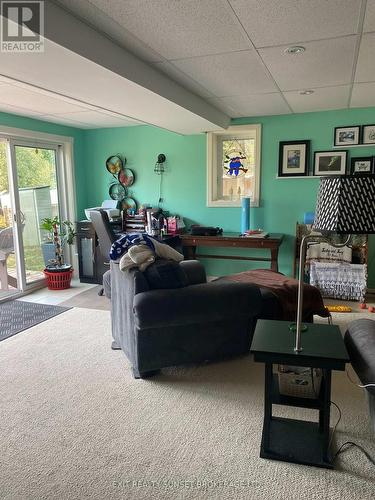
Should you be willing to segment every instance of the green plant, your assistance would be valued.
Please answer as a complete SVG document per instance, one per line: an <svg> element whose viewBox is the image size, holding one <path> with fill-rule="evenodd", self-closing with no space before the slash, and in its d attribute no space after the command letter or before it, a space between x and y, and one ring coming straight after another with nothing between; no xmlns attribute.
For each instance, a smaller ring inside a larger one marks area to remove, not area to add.
<svg viewBox="0 0 375 500"><path fill-rule="evenodd" d="M42 219L40 229L46 230L48 234L46 236L47 242L53 242L54 234L54 226L56 225L60 226L60 222L57 216L53 217L55 218L46 218Z"/></svg>
<svg viewBox="0 0 375 500"><path fill-rule="evenodd" d="M64 259L63 252L62 248L64 243L71 245L73 244L76 233L74 229L74 225L70 220L66 220L61 223L58 217L56 216L53 218L46 218L42 219L40 228L48 232L47 237L48 242L54 243L55 247L55 256L54 267L62 267L64 264Z"/></svg>

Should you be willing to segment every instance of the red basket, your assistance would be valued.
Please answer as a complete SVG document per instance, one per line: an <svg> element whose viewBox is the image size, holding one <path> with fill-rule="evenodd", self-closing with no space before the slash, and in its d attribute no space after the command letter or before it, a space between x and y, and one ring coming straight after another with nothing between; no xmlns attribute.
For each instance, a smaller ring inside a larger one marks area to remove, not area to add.
<svg viewBox="0 0 375 500"><path fill-rule="evenodd" d="M74 270L72 269L67 271L55 272L50 272L46 270L43 271L46 278L47 282L48 289L53 290L61 290L70 288L72 276Z"/></svg>

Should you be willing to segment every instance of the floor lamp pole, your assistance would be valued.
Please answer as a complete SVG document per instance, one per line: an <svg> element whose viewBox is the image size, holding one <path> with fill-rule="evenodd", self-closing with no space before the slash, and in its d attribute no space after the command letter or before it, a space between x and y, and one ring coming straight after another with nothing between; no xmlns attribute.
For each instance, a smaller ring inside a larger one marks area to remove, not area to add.
<svg viewBox="0 0 375 500"><path fill-rule="evenodd" d="M300 247L299 266L299 272L298 295L297 310L295 344L294 351L298 352L302 351L301 340L302 325L303 303L304 272L306 255L307 247L307 240L309 239L309 235L305 235L302 239Z"/></svg>

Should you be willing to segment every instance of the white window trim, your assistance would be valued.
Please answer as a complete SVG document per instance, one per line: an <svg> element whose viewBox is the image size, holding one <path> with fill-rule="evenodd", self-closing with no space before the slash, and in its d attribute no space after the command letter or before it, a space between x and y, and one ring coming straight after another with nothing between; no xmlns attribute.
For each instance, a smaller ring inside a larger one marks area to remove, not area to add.
<svg viewBox="0 0 375 500"><path fill-rule="evenodd" d="M207 207L241 207L241 200L235 200L231 201L229 200L217 199L216 187L217 185L217 173L219 168L221 171L221 165L218 165L217 152L217 143L219 137L233 134L233 133L242 135L245 137L250 135L255 137L256 142L255 161L255 179L254 194L251 200L251 206L258 207L260 198L260 173L261 151L261 124L231 126L224 130L220 130L207 133Z"/></svg>

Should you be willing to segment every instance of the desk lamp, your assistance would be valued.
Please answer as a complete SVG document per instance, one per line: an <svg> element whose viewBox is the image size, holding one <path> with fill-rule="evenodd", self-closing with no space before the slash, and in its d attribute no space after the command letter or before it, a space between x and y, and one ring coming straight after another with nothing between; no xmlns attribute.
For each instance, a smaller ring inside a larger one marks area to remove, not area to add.
<svg viewBox="0 0 375 500"><path fill-rule="evenodd" d="M295 334L295 344L294 351L299 353L302 349L301 340L301 332L308 330L307 326L302 324L304 276L305 258L307 247L309 241L325 241L336 247L345 246L350 242L352 234L370 234L375 233L375 175L358 175L347 176L329 176L321 178L316 204L315 218L313 226L313 231L318 231L322 234L310 234L303 237L301 243L300 250L298 296L297 315L296 324L291 327ZM343 244L332 243L327 237L331 233L345 234L349 236Z"/></svg>

